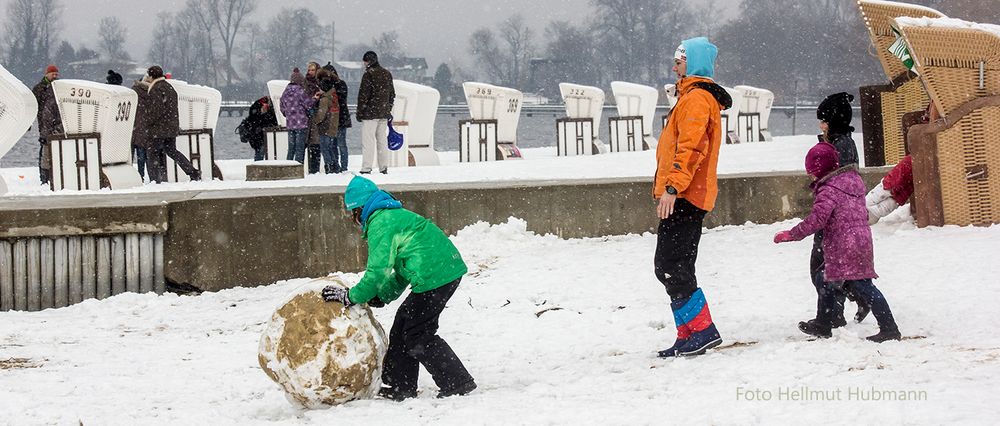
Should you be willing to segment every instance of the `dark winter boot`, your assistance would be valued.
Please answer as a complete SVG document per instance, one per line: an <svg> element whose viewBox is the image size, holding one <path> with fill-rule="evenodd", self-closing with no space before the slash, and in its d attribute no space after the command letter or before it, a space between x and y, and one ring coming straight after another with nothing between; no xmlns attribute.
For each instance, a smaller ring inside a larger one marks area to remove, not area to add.
<svg viewBox="0 0 1000 426"><path fill-rule="evenodd" d="M437 398L444 398L452 396L461 395L466 395L476 389L478 387L474 381L470 381L451 389L443 389L437 394Z"/></svg>
<svg viewBox="0 0 1000 426"><path fill-rule="evenodd" d="M325 174L332 174L336 173L336 166L334 165L328 164L324 164L324 170Z"/></svg>
<svg viewBox="0 0 1000 426"><path fill-rule="evenodd" d="M867 337L866 339L873 342L880 343L892 340L901 340L901 335L898 329L894 329L888 330L882 329L879 333Z"/></svg>
<svg viewBox="0 0 1000 426"><path fill-rule="evenodd" d="M673 357L677 355L677 348L683 346L687 341L691 333L680 313L690 298L685 298L670 302L673 314L677 332L677 336L675 342L671 347L658 352L658 357L665 358Z"/></svg>
<svg viewBox="0 0 1000 426"><path fill-rule="evenodd" d="M392 387L387 387L383 386L379 391L377 395L383 398L399 402L409 398L414 398L417 396L415 392L402 392Z"/></svg>
<svg viewBox="0 0 1000 426"><path fill-rule="evenodd" d="M684 327L688 333L686 340L675 348L676 356L690 356L701 355L708 349L718 346L722 341L719 333L712 320L703 291L699 288L689 297L672 302L672 307L679 306L674 311L678 328Z"/></svg>
<svg viewBox="0 0 1000 426"><path fill-rule="evenodd" d="M713 322L708 327L701 331L693 333L686 343L677 349L677 356L695 356L704 354L709 349L719 346L723 341Z"/></svg>
<svg viewBox="0 0 1000 426"><path fill-rule="evenodd" d="M825 324L821 320L815 319L798 323L799 330L807 334L820 338L828 338L832 337L831 325Z"/></svg>
<svg viewBox="0 0 1000 426"><path fill-rule="evenodd" d="M677 338L672 347L659 351L657 356L661 358L666 358L673 357L677 356L677 348L682 346L686 344L687 339Z"/></svg>
<svg viewBox="0 0 1000 426"><path fill-rule="evenodd" d="M833 329L844 327L847 323L845 318L843 316L839 316L832 319L830 324L830 328ZM820 320L814 318L805 322L812 323L816 323Z"/></svg>

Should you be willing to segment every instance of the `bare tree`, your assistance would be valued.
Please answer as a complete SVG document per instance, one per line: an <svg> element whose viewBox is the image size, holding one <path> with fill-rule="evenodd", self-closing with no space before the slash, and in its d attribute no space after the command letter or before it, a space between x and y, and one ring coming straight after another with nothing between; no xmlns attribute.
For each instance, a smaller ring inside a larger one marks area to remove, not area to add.
<svg viewBox="0 0 1000 426"><path fill-rule="evenodd" d="M481 69L486 73L488 78L500 82L506 82L507 76L505 72L505 61L496 40L496 37L492 30L485 28L481 28L473 33L470 37L470 46L469 50L472 55Z"/></svg>
<svg viewBox="0 0 1000 426"><path fill-rule="evenodd" d="M368 51L373 51L377 53L382 64L388 66L394 65L400 59L405 58L407 54L404 47L399 40L400 38L398 32L394 31L390 31L381 33L369 42L352 43L341 49L341 57L351 61L360 61L364 53Z"/></svg>
<svg viewBox="0 0 1000 426"><path fill-rule="evenodd" d="M379 56L380 62L386 65L392 65L406 56L405 50L399 41L399 34L395 31L383 32L372 41L372 50L376 52Z"/></svg>
<svg viewBox="0 0 1000 426"><path fill-rule="evenodd" d="M676 46L690 34L694 20L689 8L685 2L674 2L669 8L665 8L660 0L591 0L595 10L593 26L610 78L631 81L641 81L657 85L666 73L665 65Z"/></svg>
<svg viewBox="0 0 1000 426"><path fill-rule="evenodd" d="M528 74L528 64L531 57L534 53L534 46L533 42L534 32L525 24L523 15L516 14L506 19L501 25L500 30L501 37L506 43L509 55L509 71L511 83L518 87L523 87L527 80Z"/></svg>
<svg viewBox="0 0 1000 426"><path fill-rule="evenodd" d="M99 23L99 47L106 53L109 60L125 60L130 59L125 47L125 42L127 38L127 29L117 17L103 17Z"/></svg>
<svg viewBox="0 0 1000 426"><path fill-rule="evenodd" d="M216 78L217 74L213 63L214 57L211 47L209 34L201 27L190 10L187 9L175 15L167 12L162 12L157 15L157 23L153 31L153 37L154 41L149 50L148 57L151 62L163 66L165 70L171 71L175 77L198 83L209 83Z"/></svg>
<svg viewBox="0 0 1000 426"><path fill-rule="evenodd" d="M264 64L266 59L263 49L263 41L264 31L259 24L252 22L245 26L242 46L240 53L243 59L242 65L245 72L245 80L252 83L257 82L263 70L262 64Z"/></svg>
<svg viewBox="0 0 1000 426"><path fill-rule="evenodd" d="M692 13L693 20L695 23L696 28L700 35L712 38L720 22L718 18L719 10L716 0L703 0Z"/></svg>
<svg viewBox="0 0 1000 426"><path fill-rule="evenodd" d="M554 66L547 69L545 75L534 75L533 78L540 91L558 93L558 83L563 81L594 85L600 84L601 73L601 65L597 59L596 44L587 29L572 24L566 21L553 21L545 29L546 46L545 50L546 58L552 62Z"/></svg>
<svg viewBox="0 0 1000 426"><path fill-rule="evenodd" d="M62 5L59 0L11 0L7 5L4 36L3 40L5 57L4 61L7 68L14 74L23 79L31 77L51 59L52 47L57 37L61 19Z"/></svg>
<svg viewBox="0 0 1000 426"><path fill-rule="evenodd" d="M232 59L237 40L241 33L241 29L248 16L256 10L258 0L188 0L187 6L203 30L211 34L217 34L222 43L223 53L223 65L225 69L227 85L231 85L236 74ZM208 40L211 48L214 36L210 36Z"/></svg>
<svg viewBox="0 0 1000 426"><path fill-rule="evenodd" d="M51 57L53 45L57 44L58 33L61 27L61 22L63 7L60 0L36 0L32 2L39 17L39 26L40 30L38 42L38 52L47 62Z"/></svg>
<svg viewBox="0 0 1000 426"><path fill-rule="evenodd" d="M284 9L269 22L265 40L264 48L271 65L273 74L286 77L294 67L304 67L305 63L321 55L323 50L313 35L318 29L323 28L319 23L318 18L311 10L303 8L293 9Z"/></svg>
<svg viewBox="0 0 1000 426"><path fill-rule="evenodd" d="M499 27L499 39L492 29L482 28L474 32L470 38L470 51L483 71L492 79L503 85L523 88L528 78L528 64L535 51L533 39L535 33L525 25L523 16L516 14L506 19Z"/></svg>

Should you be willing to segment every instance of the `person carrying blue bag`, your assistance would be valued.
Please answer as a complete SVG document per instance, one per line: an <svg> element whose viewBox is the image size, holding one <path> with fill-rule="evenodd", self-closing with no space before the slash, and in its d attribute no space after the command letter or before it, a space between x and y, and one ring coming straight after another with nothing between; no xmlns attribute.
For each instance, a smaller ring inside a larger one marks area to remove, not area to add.
<svg viewBox="0 0 1000 426"><path fill-rule="evenodd" d="M453 350L437 333L440 315L468 269L459 252L444 232L428 219L403 208L399 201L364 177L355 176L345 191L345 206L368 243L367 269L358 284L349 290L339 286L328 286L322 291L325 301L342 303L347 307L357 304L379 307L400 297L408 286L412 290L397 310L389 335L389 345L383 362L382 387L378 394L384 398L400 401L417 396L419 366L423 365L439 388L438 398L467 394L477 388L475 381Z"/></svg>

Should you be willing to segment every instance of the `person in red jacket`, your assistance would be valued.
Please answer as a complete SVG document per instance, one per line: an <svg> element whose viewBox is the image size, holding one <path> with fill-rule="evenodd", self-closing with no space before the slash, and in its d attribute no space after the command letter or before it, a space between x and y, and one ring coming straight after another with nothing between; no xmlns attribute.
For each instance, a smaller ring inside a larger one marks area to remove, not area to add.
<svg viewBox="0 0 1000 426"><path fill-rule="evenodd" d="M900 206L906 204L914 191L912 171L912 159L910 155L906 155L900 161L866 196L866 205L868 212L869 224L873 225Z"/></svg>
<svg viewBox="0 0 1000 426"><path fill-rule="evenodd" d="M912 158L908 153L897 164L866 196L866 204L869 214L869 224L873 225L899 207L907 203L914 192L912 162ZM918 123L928 123L941 118L935 104L931 101ZM904 122L904 133L907 127Z"/></svg>

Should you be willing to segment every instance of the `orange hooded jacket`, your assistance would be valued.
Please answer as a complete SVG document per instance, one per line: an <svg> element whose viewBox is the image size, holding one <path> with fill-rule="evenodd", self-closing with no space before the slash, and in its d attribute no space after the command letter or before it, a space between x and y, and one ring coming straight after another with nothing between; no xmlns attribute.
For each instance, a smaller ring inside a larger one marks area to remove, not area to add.
<svg viewBox="0 0 1000 426"><path fill-rule="evenodd" d="M715 84L711 79L692 76L687 76L677 83L678 100L660 137L656 151L657 167L654 179L653 195L657 200L662 196L668 186L672 186L678 191L678 198L683 198L699 208L708 211L713 210L718 191L716 171L722 134L720 102L709 91L694 86L700 82Z"/></svg>

